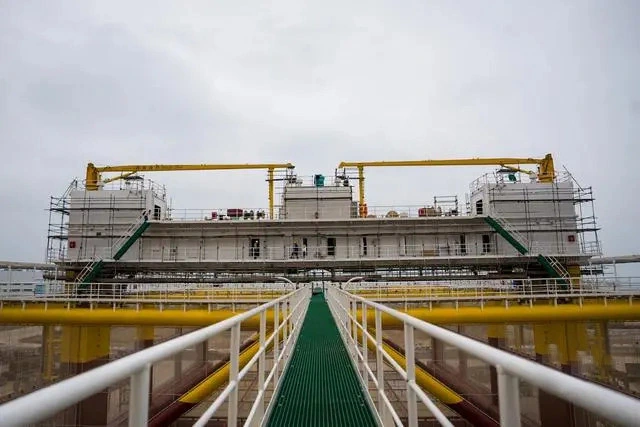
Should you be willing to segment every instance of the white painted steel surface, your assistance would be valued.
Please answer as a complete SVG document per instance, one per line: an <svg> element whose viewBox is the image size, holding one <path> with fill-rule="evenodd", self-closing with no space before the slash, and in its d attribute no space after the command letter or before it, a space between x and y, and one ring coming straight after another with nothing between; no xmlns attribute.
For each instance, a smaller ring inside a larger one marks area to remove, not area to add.
<svg viewBox="0 0 640 427"><path fill-rule="evenodd" d="M226 397L234 393L239 382L255 364L259 363L258 370L265 370L264 354L271 343L278 349L279 339L275 339L285 327L292 332L283 343L283 350L274 357L276 361L259 391L254 407L265 404L265 391L273 379L276 390L278 385L278 378L273 371L285 369L291 349L295 344L308 304L311 293L311 288L301 288L277 299L223 321L130 355L34 392L0 406L0 425L16 426L40 422L64 409L81 401L128 377L131 378L131 396L129 426L146 426L148 413L149 383L149 366L160 361L229 329L233 330L230 350L231 360L237 368L231 370L229 383L220 395L198 421L198 425L204 425L222 404ZM263 337L266 324L263 319L266 311L274 308L275 329L268 339L260 339L261 346L259 350L241 371L237 372L240 324L245 320L257 315L261 316L260 336ZM278 318L278 308L285 304L291 304L292 309L281 323ZM237 399L233 398L229 400L229 420L237 413ZM244 425L250 425L253 421L250 417ZM252 410L252 417L260 412Z"/></svg>
<svg viewBox="0 0 640 427"><path fill-rule="evenodd" d="M587 381L582 380L545 366L492 347L486 344L423 321L383 305L347 292L335 286L328 286L327 291L327 298L333 315L341 330L341 335L355 364L367 363L358 347L367 345L367 340L376 343L377 376L365 365L368 378L360 378L364 385L369 380L373 382L378 391L378 413L384 425L389 425L389 420L383 415L390 412L397 425L402 425L384 391L382 364L383 359L397 371L414 391L411 373L415 371L415 347L410 345L412 336L411 329L420 331L432 337L456 348L497 368L499 375L499 397L501 404L501 424L508 426L520 426L518 383L519 379L590 411L618 424L626 426L637 426L640 419L640 400ZM406 370L401 368L382 347L382 312L403 322L405 326L405 350L408 354ZM350 314L356 306L375 311L375 336L371 335L357 317ZM437 419L444 425L452 425L444 420L444 414L434 405L427 405ZM362 343L359 343L351 329L355 325L362 333ZM415 413L411 407L409 413L409 425L416 425ZM363 370L358 370L359 376ZM410 399L415 398L410 394Z"/></svg>

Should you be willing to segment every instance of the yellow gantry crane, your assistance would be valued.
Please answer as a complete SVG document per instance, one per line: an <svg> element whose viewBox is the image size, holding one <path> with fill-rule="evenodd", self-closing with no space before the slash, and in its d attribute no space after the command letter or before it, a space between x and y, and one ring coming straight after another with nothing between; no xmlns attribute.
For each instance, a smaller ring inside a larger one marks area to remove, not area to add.
<svg viewBox="0 0 640 427"><path fill-rule="evenodd" d="M365 204L364 175L364 167L390 167L415 166L500 166L510 170L531 173L514 165L538 165L537 177L540 182L552 183L555 179L554 161L551 154L547 154L542 158L478 158L456 159L430 160L388 161L350 162L341 162L338 168L354 167L358 168L360 215L365 217L365 210L361 209Z"/></svg>
<svg viewBox="0 0 640 427"><path fill-rule="evenodd" d="M268 173L268 193L270 218L274 219L274 171L277 169L292 169L296 166L290 163L241 164L160 164L107 166L97 167L92 163L88 163L86 171L86 179L85 188L89 191L93 191L98 190L100 185L120 179L125 179L139 172L181 171L225 170L267 169ZM121 172L121 175L106 179L102 179L101 174L105 172Z"/></svg>

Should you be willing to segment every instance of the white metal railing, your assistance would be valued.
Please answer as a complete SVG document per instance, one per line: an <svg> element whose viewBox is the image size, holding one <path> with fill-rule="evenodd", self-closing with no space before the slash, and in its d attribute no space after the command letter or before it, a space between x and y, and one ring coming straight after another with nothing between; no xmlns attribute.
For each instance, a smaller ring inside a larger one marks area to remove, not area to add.
<svg viewBox="0 0 640 427"><path fill-rule="evenodd" d="M357 207L349 206L342 208L334 206L317 208L290 206L286 208L281 205L275 205L273 218L270 218L269 209L264 207L222 208L200 208L172 209L167 219L173 221L227 221L264 220L271 219L278 220L321 219L354 219L359 218L360 214ZM436 205L432 203L421 205L367 205L367 218L408 218L447 217L466 216L460 210L447 206Z"/></svg>
<svg viewBox="0 0 640 427"><path fill-rule="evenodd" d="M100 190L121 190L142 191L151 190L155 195L163 200L166 200L166 189L165 185L160 184L150 179L131 179L127 180L118 180L107 183L99 183ZM81 185L84 189L86 186L86 180L81 180Z"/></svg>
<svg viewBox="0 0 640 427"><path fill-rule="evenodd" d="M221 261L284 260L361 259L395 258L457 257L498 256L522 256L510 247L502 246L500 252L496 252L495 246L480 243L418 244L413 245L396 244L379 245L369 241L366 247L360 242L352 243L348 246L341 244L337 245L332 249L326 245L292 245L252 248L248 240L236 247L223 246L201 247L156 247L142 253L138 258L147 261L173 262L178 261ZM559 248L555 245L550 244L546 246L538 246L539 253L553 254L555 256L581 256L579 249ZM101 258L112 250L108 247L94 247L90 258ZM529 256L536 256L532 252Z"/></svg>
<svg viewBox="0 0 640 427"><path fill-rule="evenodd" d="M495 348L480 342L415 318L383 305L349 293L331 285L327 290L327 299L333 315L365 390L370 380L374 384L378 397L376 411L383 425L404 425L385 392L384 371L384 362L388 363L406 382L406 401L408 424L417 427L417 400L421 401L443 426L452 426L451 422L416 382L415 371L415 349L414 332L419 331L456 348L495 367L498 374L498 394L501 426L521 426L519 381L523 380L530 384L621 425L637 425L640 411L640 400L628 396L596 384L588 382ZM404 326L405 370L384 350L382 335L383 330L382 313L401 321ZM368 366L368 343L375 345L376 373ZM367 325L367 310L374 311L374 325ZM374 334L370 333L370 329L375 330Z"/></svg>
<svg viewBox="0 0 640 427"><path fill-rule="evenodd" d="M129 426L147 426L150 386L150 373L151 365L211 338L227 330L231 330L229 380L227 385L196 423L197 427L205 425L226 400L228 404L227 425L232 427L237 425L238 395L238 384L257 363L258 371L258 392L244 426L260 425L263 419L268 416L273 398L277 393L281 374L287 365L301 327L311 293L311 288L302 288L277 299L215 324L135 353L24 396L0 406L0 424L10 426L40 422L122 380L130 377ZM258 315L260 319L259 336L259 350L241 370L239 364L241 322ZM274 363L265 378L267 366L265 354L271 345ZM273 309L274 324L267 326L267 311ZM269 387L275 390L267 401L266 391ZM273 329L273 333L267 338L266 329Z"/></svg>
<svg viewBox="0 0 640 427"><path fill-rule="evenodd" d="M39 288L35 288L37 283L29 284L22 284L18 287L9 287L7 292L0 282L0 311L3 303L19 302L26 303L66 303L113 304L115 308L122 304L134 304L141 303L150 304L195 303L199 304L204 303L224 302L235 303L260 303L296 289L296 285L291 283L234 283L217 286L205 283L91 283L84 292L80 293L74 287L65 286L64 282L56 282L52 284L46 284Z"/></svg>
<svg viewBox="0 0 640 427"><path fill-rule="evenodd" d="M623 277L589 278L571 278L572 285L568 287L564 279L464 280L432 281L362 281L345 284L344 289L356 293L361 293L368 298L376 301L395 302L443 301L476 301L482 305L484 301L501 301L570 298L577 299L600 298L640 298L640 277ZM94 283L81 294L62 282L34 282L8 285L0 284L0 310L3 303L86 303L98 305L113 304L116 309L123 304L172 304L205 303L258 304L295 289L296 284L273 282L255 283L230 283L217 286L205 283Z"/></svg>
<svg viewBox="0 0 640 427"><path fill-rule="evenodd" d="M634 299L640 296L640 278L620 278L617 282L609 281L596 284L587 282L580 283L576 282L570 286L566 284L564 279L546 279L506 281L486 281L432 282L428 284L403 282L360 282L352 284L344 288L356 294L361 294L372 300L397 303L458 301L477 302L482 306L487 301L502 301L508 305L510 301L515 301L554 300L570 298L575 300L579 303L583 303L585 299L596 298L604 299L627 298L630 304L634 303Z"/></svg>

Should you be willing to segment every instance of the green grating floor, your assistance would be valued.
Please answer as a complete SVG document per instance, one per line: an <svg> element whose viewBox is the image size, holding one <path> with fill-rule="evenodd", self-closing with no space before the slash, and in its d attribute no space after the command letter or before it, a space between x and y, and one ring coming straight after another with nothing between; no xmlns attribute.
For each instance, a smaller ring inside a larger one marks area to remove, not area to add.
<svg viewBox="0 0 640 427"><path fill-rule="evenodd" d="M376 426L375 420L367 403L359 382L323 294L317 294L312 296L308 310L293 354L268 423L269 426Z"/></svg>

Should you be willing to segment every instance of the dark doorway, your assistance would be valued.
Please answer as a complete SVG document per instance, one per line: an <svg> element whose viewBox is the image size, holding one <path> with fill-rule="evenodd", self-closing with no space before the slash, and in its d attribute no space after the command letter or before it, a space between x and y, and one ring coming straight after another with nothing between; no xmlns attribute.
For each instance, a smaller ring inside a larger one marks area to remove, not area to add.
<svg viewBox="0 0 640 427"><path fill-rule="evenodd" d="M460 237L460 253L461 255L465 255L467 254L466 243L466 238L464 234L461 234Z"/></svg>
<svg viewBox="0 0 640 427"><path fill-rule="evenodd" d="M256 238L252 238L250 244L250 256L255 259L260 257L260 240Z"/></svg>
<svg viewBox="0 0 640 427"><path fill-rule="evenodd" d="M492 252L491 251L491 248L490 235L485 234L483 235L482 236L482 252L483 254Z"/></svg>
<svg viewBox="0 0 640 427"><path fill-rule="evenodd" d="M328 237L327 240L327 256L335 256L336 248L336 238L332 237Z"/></svg>

